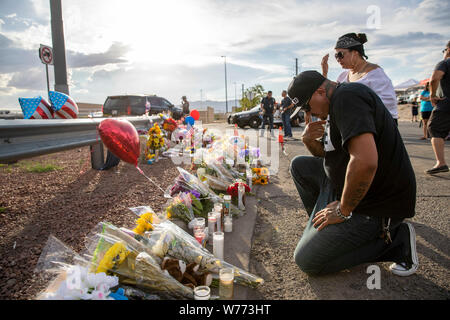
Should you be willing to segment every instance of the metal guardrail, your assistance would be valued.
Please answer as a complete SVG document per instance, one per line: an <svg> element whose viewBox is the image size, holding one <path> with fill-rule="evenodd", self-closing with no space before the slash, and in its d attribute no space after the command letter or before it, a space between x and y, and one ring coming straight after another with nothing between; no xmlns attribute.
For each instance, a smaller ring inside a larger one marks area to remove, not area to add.
<svg viewBox="0 0 450 320"><path fill-rule="evenodd" d="M97 131L97 127L104 118L90 118L92 119L44 120L0 120L0 162L12 162L26 158L58 152L85 146L91 146L93 150L91 159L93 168L98 169L103 163L103 146ZM138 130L147 130L153 123L157 123L161 124L163 120L158 116L144 117L118 117L113 119L126 119L132 123Z"/></svg>

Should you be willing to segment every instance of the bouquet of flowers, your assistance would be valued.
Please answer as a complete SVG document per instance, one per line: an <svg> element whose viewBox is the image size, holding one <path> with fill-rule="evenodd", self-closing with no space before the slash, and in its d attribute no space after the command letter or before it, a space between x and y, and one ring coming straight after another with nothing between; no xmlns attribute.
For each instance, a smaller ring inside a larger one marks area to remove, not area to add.
<svg viewBox="0 0 450 320"><path fill-rule="evenodd" d="M245 193L251 192L251 191L250 187L246 184L242 182L236 182L227 187L227 193L233 197L238 197L238 189L239 185L243 185L245 189Z"/></svg>
<svg viewBox="0 0 450 320"><path fill-rule="evenodd" d="M164 147L165 143L164 139L161 133L161 129L157 123L156 122L152 128L151 127L148 133L149 137L147 143L145 152L147 161L149 159L151 163L156 160L153 159L155 158L157 159L159 151Z"/></svg>
<svg viewBox="0 0 450 320"><path fill-rule="evenodd" d="M164 130L169 132L173 132L178 126L177 122L175 120L171 118L165 118L163 124L163 128Z"/></svg>
<svg viewBox="0 0 450 320"><path fill-rule="evenodd" d="M163 294L168 295L177 299L193 299L193 290L183 285L171 276L160 268L163 257L154 256L149 247L139 240L144 238L140 235L133 236L110 224L106 223L99 223L96 229L88 236L86 257L89 258L91 265L90 267L92 272L104 272L107 274L117 276L121 285L133 286L148 292L157 292Z"/></svg>
<svg viewBox="0 0 450 320"><path fill-rule="evenodd" d="M195 218L193 212L194 210L192 204L192 199L190 193L186 192L180 192L178 195L170 199L165 209L166 214L168 218L178 218L188 223Z"/></svg>
<svg viewBox="0 0 450 320"><path fill-rule="evenodd" d="M37 299L42 300L126 300L127 298L111 291L118 286L119 282L118 277L114 276L109 276L102 272L98 273L90 272L88 269L89 262L84 259L59 240L53 236L50 236L37 264L35 271L40 275L53 280L47 288L37 296Z"/></svg>
<svg viewBox="0 0 450 320"><path fill-rule="evenodd" d="M199 265L201 270L206 270L218 274L221 268L233 268L235 276L235 281L240 284L246 285L252 287L256 287L263 283L263 279L237 267L217 258L206 249L199 244L197 240L169 220L166 220L154 226L154 230L148 233L140 239L150 248L153 255L161 258L168 256L184 261L188 264L193 262Z"/></svg>

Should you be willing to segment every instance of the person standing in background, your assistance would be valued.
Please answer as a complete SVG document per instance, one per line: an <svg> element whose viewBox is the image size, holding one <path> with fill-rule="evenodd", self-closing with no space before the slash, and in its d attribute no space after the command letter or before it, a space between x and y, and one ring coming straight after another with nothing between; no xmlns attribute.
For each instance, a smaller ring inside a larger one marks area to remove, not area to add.
<svg viewBox="0 0 450 320"><path fill-rule="evenodd" d="M284 131L284 137L289 139L293 138L291 126L291 119L290 119L292 108L294 105L291 100L287 95L287 91L283 89L282 94L283 98L281 102L281 114Z"/></svg>
<svg viewBox="0 0 450 320"><path fill-rule="evenodd" d="M269 123L269 128L271 136L274 137L273 128L273 121L275 109L274 110L275 104L275 100L272 96L272 91L268 91L268 92L267 96L262 99L261 102L261 109L263 113L263 116L261 128L261 136L265 135L264 134L265 126L267 122L268 119Z"/></svg>
<svg viewBox="0 0 450 320"><path fill-rule="evenodd" d="M444 150L445 140L449 133L450 129L450 40L443 52L443 60L437 64L430 80L430 98L431 104L436 108L432 111L429 122L429 131L432 137L431 141L436 160L436 163L434 167L426 171L427 174L433 174L441 172L448 172L449 170L445 160ZM443 97L437 97L437 89L440 84L443 93Z"/></svg>
<svg viewBox="0 0 450 320"><path fill-rule="evenodd" d="M367 36L363 33L349 33L340 37L337 42L335 48L336 53L335 58L345 71L340 74L337 79L338 83L349 82L356 82L364 84L373 90L381 99L383 103L393 117L395 123L398 125L398 112L396 95L391 80L380 66L368 62L365 53L363 44L367 42ZM328 70L328 61L329 53L322 58L322 75L327 78Z"/></svg>
<svg viewBox="0 0 450 320"><path fill-rule="evenodd" d="M418 110L418 106L417 97L414 97L412 100L411 105L411 109L412 115L411 122L417 122L418 120L417 121Z"/></svg>
<svg viewBox="0 0 450 320"><path fill-rule="evenodd" d="M190 112L189 107L189 101L188 103L187 98L188 97L184 96L183 95L181 105L183 114L185 118L186 117L189 116Z"/></svg>
<svg viewBox="0 0 450 320"><path fill-rule="evenodd" d="M423 127L423 137L419 138L422 140L427 140L428 138L428 121L431 115L431 113L433 109L433 107L430 101L429 82L427 82L424 89L421 93L420 97L421 101L421 105L420 110L422 119Z"/></svg>

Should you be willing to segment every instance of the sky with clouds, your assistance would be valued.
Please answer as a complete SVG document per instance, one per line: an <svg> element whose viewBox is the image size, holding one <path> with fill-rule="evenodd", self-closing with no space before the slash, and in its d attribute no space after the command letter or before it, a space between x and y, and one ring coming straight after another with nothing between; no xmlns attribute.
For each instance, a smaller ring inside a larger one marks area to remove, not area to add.
<svg viewBox="0 0 450 320"><path fill-rule="evenodd" d="M227 56L228 99L233 100L236 92L239 100L242 83L246 87L261 83L266 90L272 90L277 99L295 74L295 57L299 62L299 71L311 69L320 70L321 57L327 53L334 55L334 46L338 37L349 32L365 32L368 39L365 48L369 61L381 65L395 85L412 78L419 80L429 77L435 65L442 57L442 50L450 39L450 2L441 0L348 1L242 0L94 0L62 0L64 28L70 95L78 102L103 103L108 95L139 93L158 94L179 105L181 95L187 95L190 100L210 100L225 100L224 59L220 56ZM0 108L19 108L18 97L47 96L45 69L38 56L39 44L52 45L49 0L0 0ZM334 58L330 58L329 78L335 80L342 70ZM50 65L50 87L54 86L53 69Z"/></svg>

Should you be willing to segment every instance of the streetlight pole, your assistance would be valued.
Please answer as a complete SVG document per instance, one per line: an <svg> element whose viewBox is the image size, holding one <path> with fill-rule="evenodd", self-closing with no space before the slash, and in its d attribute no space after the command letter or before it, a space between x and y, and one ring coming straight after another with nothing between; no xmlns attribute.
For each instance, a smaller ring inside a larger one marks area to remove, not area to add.
<svg viewBox="0 0 450 320"><path fill-rule="evenodd" d="M237 93L236 88L236 82L234 82L235 92L235 106L237 109L237 96L236 91Z"/></svg>
<svg viewBox="0 0 450 320"><path fill-rule="evenodd" d="M224 58L225 74L225 87L226 103L226 113L228 113L228 107L227 90L227 77L226 60L226 56L220 56Z"/></svg>
<svg viewBox="0 0 450 320"><path fill-rule="evenodd" d="M61 0L50 0L51 25L52 35L54 62L55 90L69 95L69 89L67 79L66 57L64 36L62 14L62 9Z"/></svg>

